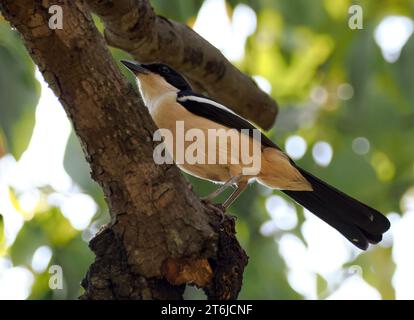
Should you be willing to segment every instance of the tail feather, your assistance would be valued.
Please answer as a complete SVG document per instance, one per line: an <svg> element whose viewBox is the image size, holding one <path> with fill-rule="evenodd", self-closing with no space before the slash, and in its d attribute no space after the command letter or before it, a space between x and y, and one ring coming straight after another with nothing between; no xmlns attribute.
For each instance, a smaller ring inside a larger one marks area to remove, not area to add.
<svg viewBox="0 0 414 320"><path fill-rule="evenodd" d="M334 188L318 178L302 169L298 168L301 173L308 181L312 185L313 191L292 191L284 190L283 192L336 229L355 245L363 250L367 249L369 243L379 243L382 239L382 234L388 230L390 226L390 222L386 217L376 210Z"/></svg>

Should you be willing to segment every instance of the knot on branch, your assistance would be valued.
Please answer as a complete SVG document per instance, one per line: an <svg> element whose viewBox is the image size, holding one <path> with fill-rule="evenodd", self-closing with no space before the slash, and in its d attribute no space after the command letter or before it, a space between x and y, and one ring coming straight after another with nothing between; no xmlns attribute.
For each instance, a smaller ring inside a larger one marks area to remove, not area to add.
<svg viewBox="0 0 414 320"><path fill-rule="evenodd" d="M181 299L186 285L194 285L203 289L209 299L216 299L225 300L236 299L241 288L244 267L247 265L248 257L237 241L235 234L235 219L229 216L225 216L219 207L209 204L205 208L210 214L211 225L217 236L216 252L206 256L202 249L199 256L185 257L166 257L163 266L163 277L154 277L148 278L135 272L135 268L128 263L128 253L123 242L111 225L107 226L91 240L90 247L96 255L95 261L91 266L86 276L82 282L85 292L80 299Z"/></svg>

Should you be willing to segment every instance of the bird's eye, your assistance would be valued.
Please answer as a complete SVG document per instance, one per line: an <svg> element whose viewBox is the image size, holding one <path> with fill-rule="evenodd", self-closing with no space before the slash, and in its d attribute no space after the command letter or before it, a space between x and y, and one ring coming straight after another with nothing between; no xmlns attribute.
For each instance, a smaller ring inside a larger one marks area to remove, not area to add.
<svg viewBox="0 0 414 320"><path fill-rule="evenodd" d="M161 68L161 72L165 74L166 74L170 73L170 69L167 67L166 66L162 66Z"/></svg>

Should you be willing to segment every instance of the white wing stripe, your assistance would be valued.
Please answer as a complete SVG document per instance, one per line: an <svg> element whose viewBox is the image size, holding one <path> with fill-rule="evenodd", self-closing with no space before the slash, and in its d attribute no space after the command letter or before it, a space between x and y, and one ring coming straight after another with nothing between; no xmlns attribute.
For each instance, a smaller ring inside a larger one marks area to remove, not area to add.
<svg viewBox="0 0 414 320"><path fill-rule="evenodd" d="M178 101L183 102L188 101L188 100L197 102L209 104L211 105L227 111L238 116L239 117L236 113L231 110L223 105L220 104L214 101L204 98L196 96L182 96L177 99Z"/></svg>

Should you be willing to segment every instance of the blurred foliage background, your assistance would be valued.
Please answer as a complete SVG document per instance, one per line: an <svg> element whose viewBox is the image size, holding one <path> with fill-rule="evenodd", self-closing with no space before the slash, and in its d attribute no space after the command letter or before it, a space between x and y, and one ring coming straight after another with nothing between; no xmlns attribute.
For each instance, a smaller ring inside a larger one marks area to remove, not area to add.
<svg viewBox="0 0 414 320"><path fill-rule="evenodd" d="M254 77L260 87L271 94L279 102L280 111L277 121L269 136L280 145L301 165L339 188L386 213L393 223L382 244L363 252L354 248L335 231L280 194L255 184L251 186L229 212L237 217L238 238L250 257L240 298L263 299L397 299L414 298L414 253L411 246L414 242L414 89L414 44L413 31L414 1L408 0L292 0L170 0L152 0L156 13L188 24L223 52L237 67ZM87 246L88 241L109 216L101 190L91 179L78 142L63 111L26 52L17 33L0 17L0 299L76 299L81 292L80 282L94 258ZM63 289L49 289L49 268L57 264L63 269ZM362 10L362 29L350 29L348 22L356 11L348 10L353 5L359 5ZM199 195L204 195L216 188L212 184L189 177ZM204 294L193 288L188 288L186 298L202 298ZM116 59L126 58L126 54L116 49L111 49Z"/></svg>

